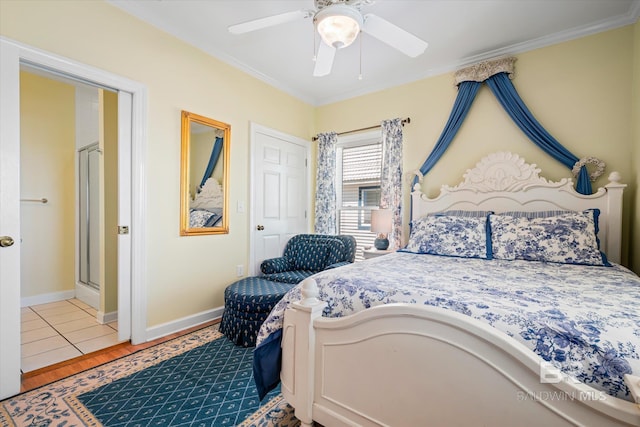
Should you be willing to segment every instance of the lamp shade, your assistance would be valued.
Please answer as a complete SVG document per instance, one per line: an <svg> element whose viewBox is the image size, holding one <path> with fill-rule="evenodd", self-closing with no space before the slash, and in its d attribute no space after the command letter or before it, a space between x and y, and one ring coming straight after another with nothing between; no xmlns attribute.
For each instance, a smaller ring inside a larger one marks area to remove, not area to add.
<svg viewBox="0 0 640 427"><path fill-rule="evenodd" d="M355 9L345 5L335 4L327 7L321 10L316 14L315 21L317 30L324 42L328 45L338 49L349 46L357 38L363 23L361 14Z"/></svg>
<svg viewBox="0 0 640 427"><path fill-rule="evenodd" d="M391 232L392 228L392 213L390 209L380 209L376 210L371 210L371 232L386 234Z"/></svg>

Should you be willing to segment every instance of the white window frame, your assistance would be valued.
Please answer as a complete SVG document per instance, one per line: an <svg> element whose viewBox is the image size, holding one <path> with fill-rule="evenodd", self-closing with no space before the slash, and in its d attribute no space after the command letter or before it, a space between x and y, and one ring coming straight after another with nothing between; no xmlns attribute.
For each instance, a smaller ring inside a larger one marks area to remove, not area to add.
<svg viewBox="0 0 640 427"><path fill-rule="evenodd" d="M336 219L336 230L340 231L340 211L343 210L342 188L343 166L342 162L343 150L347 148L376 144L382 144L382 129L379 128L371 131L348 135L338 136L338 140L336 146L336 172L334 185L336 189L336 206L337 210ZM362 208L353 208L359 210Z"/></svg>

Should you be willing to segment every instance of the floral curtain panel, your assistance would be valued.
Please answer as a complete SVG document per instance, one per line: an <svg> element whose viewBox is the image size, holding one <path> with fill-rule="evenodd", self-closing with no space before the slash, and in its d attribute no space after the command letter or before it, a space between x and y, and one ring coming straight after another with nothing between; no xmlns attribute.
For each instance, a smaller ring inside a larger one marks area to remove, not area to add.
<svg viewBox="0 0 640 427"><path fill-rule="evenodd" d="M389 248L393 250L400 248L402 244L402 152L403 146L402 120L398 118L390 120L386 120L381 123L382 133L382 159L381 182L381 208L390 209L392 212L392 230L388 237L389 243Z"/></svg>
<svg viewBox="0 0 640 427"><path fill-rule="evenodd" d="M337 234L336 227L336 191L335 187L337 134L334 132L322 133L317 136L318 140L318 151L316 193L315 216L315 233L320 234Z"/></svg>

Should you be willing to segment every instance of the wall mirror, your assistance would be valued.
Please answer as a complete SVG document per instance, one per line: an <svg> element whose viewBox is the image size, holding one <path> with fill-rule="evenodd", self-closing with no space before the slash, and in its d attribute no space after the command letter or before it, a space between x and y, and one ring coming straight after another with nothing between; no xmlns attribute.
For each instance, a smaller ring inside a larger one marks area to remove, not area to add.
<svg viewBox="0 0 640 427"><path fill-rule="evenodd" d="M182 111L181 154L181 199L180 234L184 236L214 234L225 234L229 232L228 203L230 144L230 125L186 111Z"/></svg>

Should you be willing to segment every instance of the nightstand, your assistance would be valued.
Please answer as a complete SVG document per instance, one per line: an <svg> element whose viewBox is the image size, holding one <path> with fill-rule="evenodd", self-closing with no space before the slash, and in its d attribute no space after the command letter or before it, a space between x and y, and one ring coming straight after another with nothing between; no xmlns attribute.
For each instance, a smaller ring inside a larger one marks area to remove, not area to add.
<svg viewBox="0 0 640 427"><path fill-rule="evenodd" d="M376 257L381 256L394 252L393 250L378 250L374 248L369 248L371 249L367 249L363 250L363 253L364 259L368 259Z"/></svg>

